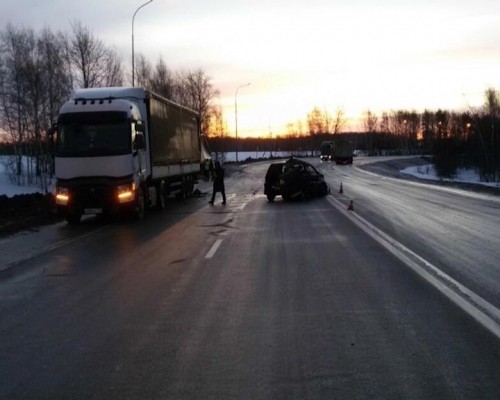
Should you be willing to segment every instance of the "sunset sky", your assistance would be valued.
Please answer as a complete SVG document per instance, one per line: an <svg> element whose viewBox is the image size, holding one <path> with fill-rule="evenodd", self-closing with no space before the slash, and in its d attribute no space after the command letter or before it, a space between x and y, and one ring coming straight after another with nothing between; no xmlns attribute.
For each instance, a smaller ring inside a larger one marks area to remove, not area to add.
<svg viewBox="0 0 500 400"><path fill-rule="evenodd" d="M482 104L484 91L490 87L500 90L500 1L496 0L372 0L154 0L137 13L134 26L135 55L142 54L154 63L161 55L172 71L200 68L210 76L215 87L220 90L220 98L215 101L223 107L229 133L234 134L234 109L236 88L251 81L250 86L238 90L238 136L284 134L286 124L301 119L315 106L332 114L341 107L348 118L350 129L361 128L358 119L367 108L376 113L398 109L447 109L462 110ZM1 0L0 30L9 22L17 26L40 30L45 26L70 33L72 21L79 21L107 44L116 48L129 70L131 63L131 24L134 11L147 0L88 0L84 1L50 0Z"/></svg>

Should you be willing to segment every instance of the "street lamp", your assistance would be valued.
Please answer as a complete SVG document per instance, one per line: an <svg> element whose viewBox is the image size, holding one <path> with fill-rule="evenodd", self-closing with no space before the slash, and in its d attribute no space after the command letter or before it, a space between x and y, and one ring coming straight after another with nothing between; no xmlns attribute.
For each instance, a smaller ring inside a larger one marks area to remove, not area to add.
<svg viewBox="0 0 500 400"><path fill-rule="evenodd" d="M136 86L135 85L135 71L134 52L134 20L136 15L139 10L145 6L153 1L154 0L149 0L149 1L143 4L137 8L133 15L132 22L132 87Z"/></svg>
<svg viewBox="0 0 500 400"><path fill-rule="evenodd" d="M235 94L235 127L236 147L236 162L238 162L238 132L237 113L237 97L238 91L239 89L250 85L252 83L248 83L243 85L242 85L237 88Z"/></svg>

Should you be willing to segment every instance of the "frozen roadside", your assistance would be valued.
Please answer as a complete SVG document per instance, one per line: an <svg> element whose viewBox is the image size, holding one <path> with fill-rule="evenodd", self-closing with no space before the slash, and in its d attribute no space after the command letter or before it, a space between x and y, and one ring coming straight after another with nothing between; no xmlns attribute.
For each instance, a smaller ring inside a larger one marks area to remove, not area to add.
<svg viewBox="0 0 500 400"><path fill-rule="evenodd" d="M83 231L75 227L68 226L67 222L63 221L51 225L47 225L26 230L7 236L0 238L0 272L5 271L23 262L37 257L50 251L63 246L80 239L88 235L95 233L95 229ZM207 197L211 194L212 186L212 182L200 180L196 185L194 196L201 197ZM97 225L96 229L105 229L108 225Z"/></svg>
<svg viewBox="0 0 500 400"><path fill-rule="evenodd" d="M12 235L0 238L0 272L6 270L23 262L79 239L96 231L82 230L69 227L65 221L19 232ZM358 163L361 168L380 175L394 177L407 180L416 179L420 181L432 182L423 172L429 172L427 159L420 157L402 157L397 159L393 158L376 162L370 159L366 162ZM244 170L244 166L231 163L226 163L224 167L226 174L226 188L231 186L232 179L237 179ZM212 181L206 181L201 178L195 186L194 197L206 198L207 203L212 191ZM492 188L474 184L460 183L461 188L472 191L487 190L496 194L500 193L500 187ZM459 183L438 181L433 183L442 186L455 186ZM418 174L418 178L409 175L410 170L415 170ZM102 225L97 229L103 229L108 225Z"/></svg>
<svg viewBox="0 0 500 400"><path fill-rule="evenodd" d="M429 158L424 156L403 156L401 157L392 157L386 160L375 161L369 158L359 165L357 167L363 170L379 175L406 180L411 180L427 184L473 192L500 196L500 184L497 182L482 182L476 172L472 170L458 170L456 176L452 179L439 178Z"/></svg>
<svg viewBox="0 0 500 400"><path fill-rule="evenodd" d="M81 233L74 232L71 236L68 233L67 224L65 221L50 225L43 226L32 230L22 231L10 236L5 237L0 239L0 272L8 269L22 262L36 257L42 254L69 243L82 237Z"/></svg>

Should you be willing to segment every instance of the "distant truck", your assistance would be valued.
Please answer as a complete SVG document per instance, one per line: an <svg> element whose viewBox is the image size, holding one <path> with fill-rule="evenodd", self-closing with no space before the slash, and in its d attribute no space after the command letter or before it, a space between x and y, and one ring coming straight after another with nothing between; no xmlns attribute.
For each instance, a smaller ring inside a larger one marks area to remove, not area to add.
<svg viewBox="0 0 500 400"><path fill-rule="evenodd" d="M352 144L349 140L345 139L337 139L334 143L334 154L333 158L336 164L353 164L353 158L354 148Z"/></svg>
<svg viewBox="0 0 500 400"><path fill-rule="evenodd" d="M333 141L323 141L320 146L320 159L323 161L329 161L333 159L334 153L334 145Z"/></svg>
<svg viewBox="0 0 500 400"><path fill-rule="evenodd" d="M201 168L200 119L198 113L141 88L110 87L106 88L84 89L75 91L71 100L65 103L60 110L57 123L49 132L55 143L54 153L56 184L56 204L59 212L64 214L69 223L79 223L83 214L115 214L126 212L142 220L146 207L164 208L167 196L186 197L192 193Z"/></svg>
<svg viewBox="0 0 500 400"><path fill-rule="evenodd" d="M321 160L326 161L334 161L338 164L353 164L353 157L354 149L351 142L346 139L340 138L332 141L323 141L320 146L320 156Z"/></svg>

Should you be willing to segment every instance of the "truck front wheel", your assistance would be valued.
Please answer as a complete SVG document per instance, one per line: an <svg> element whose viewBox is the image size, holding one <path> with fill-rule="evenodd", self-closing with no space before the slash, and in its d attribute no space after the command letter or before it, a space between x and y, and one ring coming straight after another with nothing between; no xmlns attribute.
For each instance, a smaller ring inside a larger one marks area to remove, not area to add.
<svg viewBox="0 0 500 400"><path fill-rule="evenodd" d="M157 197L156 206L159 211L165 209L166 205L166 191L164 182L161 182L159 186L158 184L157 191Z"/></svg>
<svg viewBox="0 0 500 400"><path fill-rule="evenodd" d="M75 225L79 224L81 220L82 214L78 212L71 212L67 214L66 218L67 222L71 225Z"/></svg>
<svg viewBox="0 0 500 400"><path fill-rule="evenodd" d="M140 220L144 219L145 211L145 198L144 191L142 187L140 187L137 191L137 198L135 207L134 211L134 215L135 219Z"/></svg>

